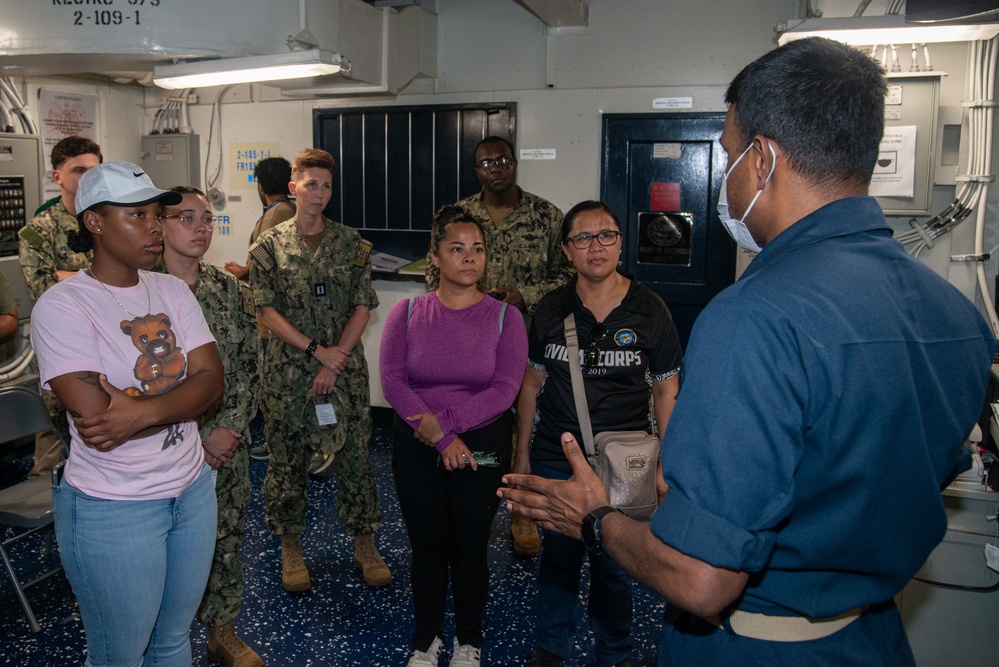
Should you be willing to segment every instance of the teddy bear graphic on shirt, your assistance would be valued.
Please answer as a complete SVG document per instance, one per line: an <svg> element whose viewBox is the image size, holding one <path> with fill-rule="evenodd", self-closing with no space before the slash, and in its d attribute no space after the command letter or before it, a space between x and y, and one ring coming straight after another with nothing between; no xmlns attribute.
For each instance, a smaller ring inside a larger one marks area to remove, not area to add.
<svg viewBox="0 0 999 667"><path fill-rule="evenodd" d="M129 387L124 390L127 395L134 396L149 394L161 394L178 385L183 378L186 371L186 353L176 345L176 337L171 328L171 321L165 313L138 317L130 321L122 321L120 325L121 331L130 337L133 344L141 353L134 366L134 375L140 382L141 389Z"/></svg>

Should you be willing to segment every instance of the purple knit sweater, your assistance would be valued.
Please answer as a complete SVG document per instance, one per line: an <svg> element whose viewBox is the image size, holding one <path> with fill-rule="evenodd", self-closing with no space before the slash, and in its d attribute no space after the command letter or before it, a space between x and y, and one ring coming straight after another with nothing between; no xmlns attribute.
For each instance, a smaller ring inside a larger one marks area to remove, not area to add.
<svg viewBox="0 0 999 667"><path fill-rule="evenodd" d="M394 306L387 317L380 347L380 377L385 398L401 418L429 411L434 413L445 435L435 446L441 452L460 434L486 425L494 421L514 403L525 372L527 355L527 336L521 313L515 308L506 308L501 335L499 323L501 303L487 296L475 305L459 310L452 310L443 305L433 292L413 299L412 310L407 323L408 301L404 300ZM414 428L419 422L407 421Z"/></svg>

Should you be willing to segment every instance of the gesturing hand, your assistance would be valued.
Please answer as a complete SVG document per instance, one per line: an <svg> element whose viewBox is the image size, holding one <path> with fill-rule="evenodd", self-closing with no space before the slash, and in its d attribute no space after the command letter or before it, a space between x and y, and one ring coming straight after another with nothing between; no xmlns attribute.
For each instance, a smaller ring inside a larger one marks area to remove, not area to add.
<svg viewBox="0 0 999 667"><path fill-rule="evenodd" d="M581 538L580 525L583 518L594 509L610 504L609 494L591 468L574 437L565 432L562 437L563 450L573 470L573 476L568 480L552 480L530 475L507 474L502 479L509 487L498 489L497 494L507 501L511 512L525 514L543 527L577 539Z"/></svg>

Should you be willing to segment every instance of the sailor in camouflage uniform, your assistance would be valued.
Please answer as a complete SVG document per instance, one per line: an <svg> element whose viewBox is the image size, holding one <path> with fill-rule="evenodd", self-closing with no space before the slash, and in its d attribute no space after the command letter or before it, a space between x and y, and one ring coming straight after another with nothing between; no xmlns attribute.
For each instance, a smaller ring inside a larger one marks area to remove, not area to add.
<svg viewBox="0 0 999 667"><path fill-rule="evenodd" d="M99 145L85 137L71 136L63 139L54 146L51 155L53 181L60 186L60 198L56 203L38 213L19 232L19 262L33 299L37 300L45 290L91 264L92 252L76 253L69 248L67 242L68 231L79 231L75 208L75 199L78 182L85 172L102 162L102 157Z"/></svg>
<svg viewBox="0 0 999 667"><path fill-rule="evenodd" d="M488 254L486 272L480 284L487 292L506 292L505 301L519 308L524 314L528 327L537 302L550 291L565 284L570 276L569 264L561 246L562 211L550 202L516 186L517 164L512 146L504 139L494 136L483 139L474 150L475 172L483 188L480 192L454 204L478 220L483 227ZM431 289L435 289L440 274L431 262L426 273L426 280Z"/></svg>
<svg viewBox="0 0 999 667"><path fill-rule="evenodd" d="M314 454L328 459L338 480L338 518L355 541L354 562L370 586L390 584L391 574L374 546L373 534L381 525L376 488L367 451L372 430L367 367L360 338L378 299L371 286L369 257L372 247L352 229L322 216L332 192L333 159L326 151L310 148L295 156L290 191L296 196L297 216L265 232L251 249L251 285L265 325L272 334L263 359L261 401L270 457L265 487L267 524L271 532L282 537L282 585L293 593L311 588L298 537L305 530L307 470ZM337 423L326 425L320 420L332 406Z"/></svg>
<svg viewBox="0 0 999 667"><path fill-rule="evenodd" d="M569 263L562 249L561 240L562 212L553 204L516 186L517 164L513 147L505 138L490 136L481 140L474 150L475 172L483 190L454 204L478 220L483 228L487 253L486 272L479 286L485 291L505 293L504 300L523 311L525 324L529 330L534 309L543 296L566 283L570 275ZM534 557L540 552L540 541L536 527L527 516L516 514L510 518L514 552L520 557ZM429 262L426 277L430 289L436 289L439 278L439 271Z"/></svg>
<svg viewBox="0 0 999 667"><path fill-rule="evenodd" d="M249 422L255 409L259 381L258 360L259 341L251 292L247 286L222 269L200 260L210 246L215 223L209 203L201 191L187 185L171 189L184 195L179 205L162 209L164 246L163 260L156 269L166 271L188 283L196 297L218 346L225 372L224 394L221 401L204 414L198 424L207 463L217 472L215 487L218 507L218 528L213 562L206 590L198 612L198 620L209 627L208 658L231 667L260 667L264 664L258 655L235 634L234 623L240 611L244 580L244 569L239 557L250 494L248 443L250 438Z"/></svg>
<svg viewBox="0 0 999 667"><path fill-rule="evenodd" d="M93 252L77 253L69 248L67 238L68 232L80 230L75 208L75 199L78 182L85 172L102 162L100 146L91 140L80 136L69 136L58 142L51 151L52 179L60 187L60 197L47 207L43 206L19 233L19 264L32 297L35 301L49 288L90 265ZM61 442L53 430L36 436L34 468L29 472L29 477L39 476L48 472L61 458ZM54 424L62 431L65 442L70 441L64 408L52 391L42 390L42 395Z"/></svg>
<svg viewBox="0 0 999 667"><path fill-rule="evenodd" d="M68 231L78 231L79 227L76 217L61 200L35 217L19 231L19 261L26 281L33 298L37 300L43 292L68 276L62 276L58 272L75 272L87 268L91 261L92 251L77 253L69 249L67 242Z"/></svg>

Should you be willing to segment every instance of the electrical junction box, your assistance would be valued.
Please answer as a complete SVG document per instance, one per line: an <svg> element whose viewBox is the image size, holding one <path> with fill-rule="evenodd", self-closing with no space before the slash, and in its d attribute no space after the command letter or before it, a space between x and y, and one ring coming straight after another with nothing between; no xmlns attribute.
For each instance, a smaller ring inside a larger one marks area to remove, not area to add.
<svg viewBox="0 0 999 667"><path fill-rule="evenodd" d="M911 216L930 214L937 146L939 93L941 72L903 73L887 74L889 91L885 106L885 138L894 137L898 139L900 150L896 152L883 142L870 189L886 215ZM890 195L879 194L879 187L895 192L911 185L911 195L894 194Z"/></svg>
<svg viewBox="0 0 999 667"><path fill-rule="evenodd" d="M157 188L167 189L180 185L191 185L199 187L201 182L200 165L200 149L199 136L195 134L159 134L142 136L142 167Z"/></svg>
<svg viewBox="0 0 999 667"><path fill-rule="evenodd" d="M18 255L18 231L26 225L41 202L41 184L43 159L41 148L41 138L36 135L24 135L1 133L0 138L0 256Z"/></svg>

